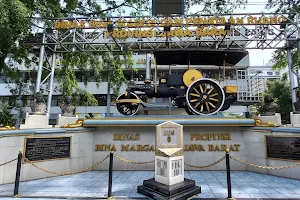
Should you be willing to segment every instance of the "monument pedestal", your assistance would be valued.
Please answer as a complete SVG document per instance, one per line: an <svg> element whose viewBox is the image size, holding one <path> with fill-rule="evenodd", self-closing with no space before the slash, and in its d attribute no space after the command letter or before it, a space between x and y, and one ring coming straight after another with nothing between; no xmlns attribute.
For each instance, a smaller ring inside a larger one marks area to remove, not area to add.
<svg viewBox="0 0 300 200"><path fill-rule="evenodd" d="M291 123L293 127L300 127L300 114L296 114L292 112L290 112L290 117Z"/></svg>
<svg viewBox="0 0 300 200"><path fill-rule="evenodd" d="M48 128L52 128L52 125L49 125L49 113L42 114L32 114L27 112L25 118L25 124L21 124L20 127L20 129L33 129Z"/></svg>
<svg viewBox="0 0 300 200"><path fill-rule="evenodd" d="M150 179L144 181L142 186L138 186L137 192L146 196L153 199L159 199L163 200L168 199L184 200L200 193L201 192L201 188L195 185L195 181L184 178L184 167L183 144L183 126L170 121L169 121L156 126L156 138L155 161L155 178Z"/></svg>
<svg viewBox="0 0 300 200"><path fill-rule="evenodd" d="M271 122L269 123L275 124L281 126L281 114L279 113L275 113L275 115L269 116L258 115L258 118L264 123Z"/></svg>
<svg viewBox="0 0 300 200"><path fill-rule="evenodd" d="M55 126L60 127L71 123L75 123L78 119L78 116L77 115L75 116L64 116L60 114L58 114L57 121L57 125Z"/></svg>
<svg viewBox="0 0 300 200"><path fill-rule="evenodd" d="M166 185L171 185L179 183L184 181L184 161L183 156L169 157L155 156L155 167L156 171L155 176L155 181Z"/></svg>
<svg viewBox="0 0 300 200"><path fill-rule="evenodd" d="M153 178L148 180L144 180L142 186L138 186L137 192L146 196L153 199L162 200L176 199L177 200L185 200L191 197L200 193L201 193L201 189L200 187L195 185L195 180L185 179L181 182L173 185L166 185L155 181L155 178Z"/></svg>

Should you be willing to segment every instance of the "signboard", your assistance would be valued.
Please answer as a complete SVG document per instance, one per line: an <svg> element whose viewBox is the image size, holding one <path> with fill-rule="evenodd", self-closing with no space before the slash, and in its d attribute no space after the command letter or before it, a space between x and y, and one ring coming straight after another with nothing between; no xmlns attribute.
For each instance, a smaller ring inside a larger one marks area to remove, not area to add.
<svg viewBox="0 0 300 200"><path fill-rule="evenodd" d="M290 136L265 136L266 152L266 157L268 158L275 159L294 160L300 161L300 136L296 137Z"/></svg>
<svg viewBox="0 0 300 200"><path fill-rule="evenodd" d="M169 121L165 122L156 126L156 148L183 148L183 126L179 124Z"/></svg>
<svg viewBox="0 0 300 200"><path fill-rule="evenodd" d="M86 36L88 40L92 39L95 43L94 39L105 39L113 37L123 39L136 38L161 39L165 39L165 37L174 38L206 37L212 37L210 36L221 37L225 36L229 37L234 36L249 37L253 36L262 37L266 35L275 35L273 27L268 27L268 25L278 25L287 22L288 20L285 16L281 15L259 16L245 15L241 14L240 16L196 16L172 17L161 17L157 18L153 17L133 18L113 18L109 19L101 18L97 19L67 20L61 20L55 21L53 28L58 30L71 29L89 29L93 30L97 29L97 31L92 31ZM164 31L163 27L171 26L170 31ZM113 25L113 30L110 32L107 30L109 25ZM230 24L226 29L226 24L230 23ZM245 28L244 26L254 26Z"/></svg>
<svg viewBox="0 0 300 200"><path fill-rule="evenodd" d="M25 138L25 142L24 153L26 158L31 161L40 161L58 159L63 159L70 158L71 156L71 136L66 136L64 137L27 137Z"/></svg>
<svg viewBox="0 0 300 200"><path fill-rule="evenodd" d="M162 145L169 145L167 144L176 145L178 142L178 135L177 131L178 132L177 128L173 128L172 127L168 128L162 128L161 135L161 141Z"/></svg>

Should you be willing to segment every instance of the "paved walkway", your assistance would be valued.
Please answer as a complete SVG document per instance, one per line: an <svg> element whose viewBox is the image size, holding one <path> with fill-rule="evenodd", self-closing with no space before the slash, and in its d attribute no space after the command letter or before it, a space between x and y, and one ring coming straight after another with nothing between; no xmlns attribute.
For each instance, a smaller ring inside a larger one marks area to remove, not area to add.
<svg viewBox="0 0 300 200"><path fill-rule="evenodd" d="M77 198L91 197L96 198L106 197L108 188L108 172L104 171L91 171L73 175L48 178L25 182L21 182L19 191L20 197L44 198L49 197L64 198L68 197ZM232 193L234 198L265 198L300 199L300 180L291 179L256 173L239 171L231 172L232 182ZM198 195L198 198L227 198L227 192L226 171L185 171L185 177L196 181L196 184L202 188L202 193ZM136 189L138 185L142 185L143 180L151 178L155 175L153 171L114 171L113 176L113 196L133 197L142 199L144 196L136 193ZM8 184L6 185L0 185L0 196L12 197L13 193L14 184Z"/></svg>

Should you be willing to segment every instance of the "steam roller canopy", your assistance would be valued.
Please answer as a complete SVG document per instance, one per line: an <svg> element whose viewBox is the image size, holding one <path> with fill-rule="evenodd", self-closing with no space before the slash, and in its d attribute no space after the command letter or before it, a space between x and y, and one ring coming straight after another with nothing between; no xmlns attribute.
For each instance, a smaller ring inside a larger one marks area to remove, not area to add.
<svg viewBox="0 0 300 200"><path fill-rule="evenodd" d="M201 79L203 76L201 72L195 69L191 69L187 70L184 74L183 77L184 84L188 87L196 80Z"/></svg>
<svg viewBox="0 0 300 200"><path fill-rule="evenodd" d="M222 107L224 103L225 97L224 91L223 90L218 83L210 79L204 78L203 78L193 82L188 88L186 94L186 101L188 106L192 112L198 115L211 115L217 113Z"/></svg>
<svg viewBox="0 0 300 200"><path fill-rule="evenodd" d="M117 109L122 115L126 115L129 116L137 114L138 112L142 110L141 100L139 98L136 94L132 93L131 92L129 98L126 97L125 93L121 95L115 100Z"/></svg>

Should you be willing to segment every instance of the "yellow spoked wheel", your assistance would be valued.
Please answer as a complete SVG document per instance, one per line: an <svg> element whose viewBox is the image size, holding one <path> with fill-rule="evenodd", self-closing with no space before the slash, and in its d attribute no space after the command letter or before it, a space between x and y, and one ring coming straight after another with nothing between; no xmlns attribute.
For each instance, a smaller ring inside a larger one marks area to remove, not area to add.
<svg viewBox="0 0 300 200"><path fill-rule="evenodd" d="M186 98L187 104L191 111L199 115L211 115L217 113L222 107L224 103L225 97L224 91L223 90L218 83L210 79L202 78L192 83L188 88L186 94Z"/></svg>
<svg viewBox="0 0 300 200"><path fill-rule="evenodd" d="M133 93L128 94L129 98L127 97L126 97L125 93L121 95L116 99L116 104L117 110L118 110L120 114L128 116L134 115L138 113L142 108L141 101L137 95Z"/></svg>

